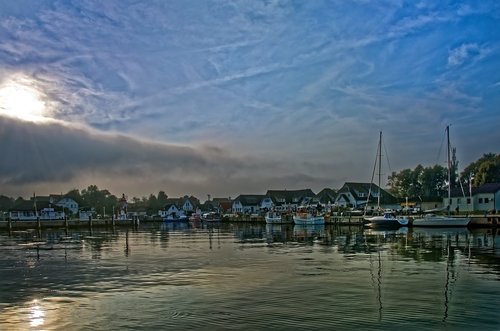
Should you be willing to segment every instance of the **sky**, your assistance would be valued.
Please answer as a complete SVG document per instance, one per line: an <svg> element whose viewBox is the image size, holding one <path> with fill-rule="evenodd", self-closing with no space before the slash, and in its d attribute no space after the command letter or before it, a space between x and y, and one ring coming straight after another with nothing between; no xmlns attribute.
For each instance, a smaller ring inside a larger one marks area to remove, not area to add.
<svg viewBox="0 0 500 331"><path fill-rule="evenodd" d="M172 197L187 195L235 198L238 194L264 194L269 189L277 190L339 188L346 182L371 182L380 130L383 134L382 185L389 174L417 166L447 165L442 145L446 126L451 124L450 139L462 169L486 153L500 153L500 2L496 0L469 1L335 0L292 1L256 0L67 1L17 0L0 3L0 194L12 196L48 195L94 184L115 194L142 197L162 190Z"/></svg>

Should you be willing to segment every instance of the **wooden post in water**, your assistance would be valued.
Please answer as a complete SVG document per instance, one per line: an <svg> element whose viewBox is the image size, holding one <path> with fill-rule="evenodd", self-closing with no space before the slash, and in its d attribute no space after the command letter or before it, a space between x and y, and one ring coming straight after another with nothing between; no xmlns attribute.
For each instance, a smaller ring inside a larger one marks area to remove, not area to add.
<svg viewBox="0 0 500 331"><path fill-rule="evenodd" d="M41 223L40 218L41 217L37 216L37 226L38 230L41 230Z"/></svg>
<svg viewBox="0 0 500 331"><path fill-rule="evenodd" d="M66 214L64 217L64 225L67 232L68 229L68 220Z"/></svg>
<svg viewBox="0 0 500 331"><path fill-rule="evenodd" d="M89 228L92 229L92 217L90 214L89 219Z"/></svg>
<svg viewBox="0 0 500 331"><path fill-rule="evenodd" d="M112 225L114 229L115 226L115 216L113 212L112 217Z"/></svg>

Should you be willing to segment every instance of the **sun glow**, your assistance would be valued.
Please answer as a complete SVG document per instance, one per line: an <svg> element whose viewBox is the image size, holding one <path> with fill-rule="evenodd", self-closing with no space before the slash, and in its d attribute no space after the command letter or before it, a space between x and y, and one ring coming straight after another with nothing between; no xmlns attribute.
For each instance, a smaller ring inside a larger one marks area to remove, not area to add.
<svg viewBox="0 0 500 331"><path fill-rule="evenodd" d="M27 121L38 122L48 120L48 118L44 116L45 106L45 102L42 101L40 92L34 87L30 86L29 82L9 82L0 86L0 115L3 115Z"/></svg>

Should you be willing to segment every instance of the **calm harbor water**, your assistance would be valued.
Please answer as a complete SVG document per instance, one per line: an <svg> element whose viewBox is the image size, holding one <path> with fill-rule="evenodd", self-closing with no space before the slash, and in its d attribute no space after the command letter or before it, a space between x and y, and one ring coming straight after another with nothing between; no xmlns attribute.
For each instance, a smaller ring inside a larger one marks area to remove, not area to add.
<svg viewBox="0 0 500 331"><path fill-rule="evenodd" d="M142 224L139 228L96 229L61 230L6 232L0 233L0 330L117 330L130 329L153 330L295 330L303 329L330 330L499 330L498 301L500 297L500 240L496 229L402 229L395 231L377 231L354 227L322 226L318 227L272 226L261 224L162 224Z"/></svg>

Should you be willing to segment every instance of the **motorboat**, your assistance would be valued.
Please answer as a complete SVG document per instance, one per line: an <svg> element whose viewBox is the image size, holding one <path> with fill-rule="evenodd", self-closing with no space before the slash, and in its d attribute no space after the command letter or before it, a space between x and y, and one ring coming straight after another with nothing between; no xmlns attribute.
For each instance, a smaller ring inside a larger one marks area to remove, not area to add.
<svg viewBox="0 0 500 331"><path fill-rule="evenodd" d="M294 224L299 225L321 225L325 224L325 219L323 215L320 215L309 212L298 212L293 216L293 220Z"/></svg>
<svg viewBox="0 0 500 331"><path fill-rule="evenodd" d="M447 216L431 214L427 214L421 218L417 218L413 220L412 225L416 227L467 227L471 220L469 217L459 217Z"/></svg>
<svg viewBox="0 0 500 331"><path fill-rule="evenodd" d="M370 217L366 217L363 219L367 222L366 225L368 226L375 227L379 226L388 227L395 227L408 226L409 222L407 218L401 217L396 216L393 212L384 212L383 215L374 216Z"/></svg>

